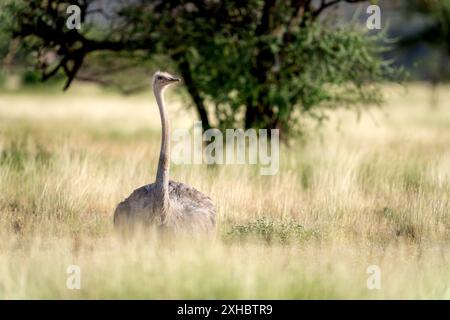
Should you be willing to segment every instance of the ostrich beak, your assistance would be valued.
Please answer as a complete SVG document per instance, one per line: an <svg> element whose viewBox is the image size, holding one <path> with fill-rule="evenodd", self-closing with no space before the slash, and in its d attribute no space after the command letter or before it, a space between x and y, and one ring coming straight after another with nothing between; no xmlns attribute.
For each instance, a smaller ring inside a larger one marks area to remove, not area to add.
<svg viewBox="0 0 450 320"><path fill-rule="evenodd" d="M180 82L181 80L181 79L174 77L168 79L170 80L168 81L173 82Z"/></svg>

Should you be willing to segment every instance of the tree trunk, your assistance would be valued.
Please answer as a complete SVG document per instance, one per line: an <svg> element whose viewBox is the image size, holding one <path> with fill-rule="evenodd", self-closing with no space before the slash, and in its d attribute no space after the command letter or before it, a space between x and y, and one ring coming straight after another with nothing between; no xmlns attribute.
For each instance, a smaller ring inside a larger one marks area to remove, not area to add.
<svg viewBox="0 0 450 320"><path fill-rule="evenodd" d="M197 87L192 77L189 63L183 53L179 53L172 56L172 57L177 63L187 89L195 105L196 110L200 119L202 123L202 126L204 130L211 128L211 125L208 117L208 113L203 100Z"/></svg>
<svg viewBox="0 0 450 320"><path fill-rule="evenodd" d="M267 124L265 120L267 117L267 113L270 113L270 106L268 106L265 97L267 90L262 89L267 86L267 76L275 62L275 57L266 41L260 40L257 44L255 49L256 53L254 59L251 72L259 84L259 91L254 102L250 97L247 102L244 124L246 128L267 128ZM260 22L255 31L255 36L259 38L270 33L273 27L271 14L274 10L276 2L275 0L266 0L264 5L263 12Z"/></svg>

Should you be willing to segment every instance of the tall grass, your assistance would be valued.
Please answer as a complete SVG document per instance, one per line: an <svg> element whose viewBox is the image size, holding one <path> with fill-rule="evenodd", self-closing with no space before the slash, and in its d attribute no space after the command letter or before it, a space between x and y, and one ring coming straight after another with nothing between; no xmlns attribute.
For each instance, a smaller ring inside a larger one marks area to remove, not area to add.
<svg viewBox="0 0 450 320"><path fill-rule="evenodd" d="M450 298L450 114L449 104L436 109L428 108L425 87L413 86L406 96L391 86L385 89L390 101L382 111L373 110L358 122L353 115L343 112L333 115L330 123L307 142L282 147L280 172L275 176L260 176L253 166L172 166L172 179L189 183L213 198L218 210L218 231L214 241L179 239L159 239L151 234L141 234L131 239L122 239L113 233L112 216L115 205L137 187L153 181L159 152L159 131L157 110L148 94L128 98L97 92L89 88L79 88L65 95L46 94L2 95L0 101L0 298L439 298ZM170 111L175 127L192 125L192 113L181 110L180 101L174 96L169 99L173 107ZM82 274L80 291L66 289L67 266L79 264ZM370 290L366 288L367 268L370 264L381 267L381 290ZM444 102L450 98L450 88L446 88Z"/></svg>

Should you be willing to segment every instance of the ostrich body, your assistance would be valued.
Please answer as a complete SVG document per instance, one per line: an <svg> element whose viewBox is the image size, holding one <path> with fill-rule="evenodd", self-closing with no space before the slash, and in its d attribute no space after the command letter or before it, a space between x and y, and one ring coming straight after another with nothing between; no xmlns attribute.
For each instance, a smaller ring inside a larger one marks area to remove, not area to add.
<svg viewBox="0 0 450 320"><path fill-rule="evenodd" d="M160 114L162 129L162 136L159 161L155 183L143 186L137 189L126 199L117 206L114 215L114 226L133 226L137 224L152 225L171 230L197 233L212 232L215 228L215 208L210 198L194 188L185 184L169 180L170 154L170 126L165 107L163 94L165 89L170 85L180 80L167 73L157 71L153 78L153 90Z"/></svg>

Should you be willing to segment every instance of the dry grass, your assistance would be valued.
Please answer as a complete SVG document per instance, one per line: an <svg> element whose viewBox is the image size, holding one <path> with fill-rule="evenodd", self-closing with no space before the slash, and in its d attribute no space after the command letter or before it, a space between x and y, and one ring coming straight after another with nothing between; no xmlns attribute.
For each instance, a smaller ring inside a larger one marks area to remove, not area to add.
<svg viewBox="0 0 450 320"><path fill-rule="evenodd" d="M159 147L158 115L150 94L126 98L80 87L67 94L3 94L0 98L0 282L0 298L439 298L450 299L450 148L450 88L441 89L441 106L436 109L429 108L426 88L416 85L405 92L397 88L385 88L389 99L383 111L373 110L358 122L352 114L340 111L324 129L307 143L282 148L280 173L271 177L260 176L254 166L220 166L212 169L197 165L172 167L172 179L191 184L211 196L218 207L218 235L215 241L163 241L149 234L125 241L115 236L112 227L112 213L116 204L135 188L153 180ZM66 267L73 264L80 265L82 272L82 290L67 290L66 285ZM366 268L374 264L380 266L382 274L382 290L368 290ZM174 103L171 114L176 126L191 126L192 113L180 111L180 104Z"/></svg>

